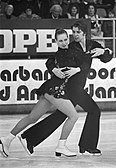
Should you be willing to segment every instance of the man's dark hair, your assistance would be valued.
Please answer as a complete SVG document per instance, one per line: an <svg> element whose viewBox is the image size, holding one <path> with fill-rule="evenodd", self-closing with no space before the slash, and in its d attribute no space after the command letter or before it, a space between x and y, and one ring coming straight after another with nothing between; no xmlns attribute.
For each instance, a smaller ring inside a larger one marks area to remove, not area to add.
<svg viewBox="0 0 116 168"><path fill-rule="evenodd" d="M85 20L79 20L75 22L71 27L72 30L74 28L72 27L77 27L81 30L86 34L87 34L87 24L83 21Z"/></svg>
<svg viewBox="0 0 116 168"><path fill-rule="evenodd" d="M66 34L68 38L68 35L67 31L61 28L57 28L59 29L56 29L55 34L55 38L57 41L57 36L62 34Z"/></svg>

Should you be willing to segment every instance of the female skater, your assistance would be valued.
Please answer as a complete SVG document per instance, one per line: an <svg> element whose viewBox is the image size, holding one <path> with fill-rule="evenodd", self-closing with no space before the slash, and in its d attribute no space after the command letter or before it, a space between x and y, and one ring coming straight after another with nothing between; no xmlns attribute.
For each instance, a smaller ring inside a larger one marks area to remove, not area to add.
<svg viewBox="0 0 116 168"><path fill-rule="evenodd" d="M52 71L51 79L50 79L45 82L38 88L36 93L41 96L39 100L29 115L19 121L16 126L12 129L9 135L5 137L1 137L0 144L1 142L2 148L2 152L5 157L8 157L9 153L9 148L12 141L16 136L19 133L29 125L34 123L44 114L50 109L52 105L66 115L68 118L65 122L63 126L60 138L58 145L56 149L56 156L61 156L61 154L65 155L66 156L76 156L76 153L69 150L66 146L66 141L74 125L78 118L78 115L73 105L69 99L68 90L66 89L66 85L69 77L80 71L76 58L77 51L73 50L68 50L68 36L67 32L63 29L57 29L55 35L56 42L58 46L58 50L55 55L55 60L54 64L57 66ZM65 70L69 69L70 70L72 66L72 62L74 69L73 74L67 75L67 72L65 75ZM66 50L66 55L62 55L62 50ZM73 57L72 56L72 52L74 56L75 54L75 58ZM39 113L38 111L39 108Z"/></svg>

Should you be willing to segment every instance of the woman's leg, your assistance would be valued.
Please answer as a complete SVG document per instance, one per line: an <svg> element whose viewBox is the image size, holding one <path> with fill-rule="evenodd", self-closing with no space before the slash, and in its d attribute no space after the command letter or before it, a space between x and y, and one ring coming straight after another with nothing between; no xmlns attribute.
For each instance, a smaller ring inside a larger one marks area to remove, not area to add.
<svg viewBox="0 0 116 168"><path fill-rule="evenodd" d="M51 102L52 102L55 107L68 116L68 118L65 122L63 126L60 138L56 151L56 156L61 156L61 154L63 154L67 156L74 156L77 154L73 152L72 152L69 150L68 149L65 145L66 143L66 141L74 125L78 118L78 115L73 105L70 100L62 99L63 98L58 98L58 99L53 97L53 96L46 94L45 93L45 98Z"/></svg>
<svg viewBox="0 0 116 168"><path fill-rule="evenodd" d="M8 157L9 153L9 148L12 141L15 137L15 136L29 125L34 123L44 114L48 111L49 111L52 105L51 103L42 96L35 106L34 107L29 115L19 121L14 128L13 128L8 136L4 137L1 138L0 142L2 145L2 153L3 153L5 157Z"/></svg>
<svg viewBox="0 0 116 168"><path fill-rule="evenodd" d="M40 99L34 107L29 115L19 121L15 127L11 130L11 133L16 136L16 135L24 129L29 125L34 123L37 122L38 119L44 114L48 111L49 111L52 105L50 102L43 97L40 98Z"/></svg>
<svg viewBox="0 0 116 168"><path fill-rule="evenodd" d="M59 98L58 99L53 97L53 96L46 94L45 93L45 98L51 102L56 108L66 115L67 115L68 119L66 121L63 126L61 135L60 139L67 139L69 134L70 134L71 131L74 125L78 118L78 114L75 109L73 105L70 100Z"/></svg>

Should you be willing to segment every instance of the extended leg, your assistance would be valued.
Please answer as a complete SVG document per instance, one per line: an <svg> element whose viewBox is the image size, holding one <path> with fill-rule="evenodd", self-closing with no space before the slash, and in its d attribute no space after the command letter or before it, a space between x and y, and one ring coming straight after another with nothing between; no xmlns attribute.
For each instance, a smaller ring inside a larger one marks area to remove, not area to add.
<svg viewBox="0 0 116 168"><path fill-rule="evenodd" d="M16 136L16 135L29 125L34 123L44 114L50 109L51 105L51 103L49 103L46 99L42 98L41 98L34 107L29 115L28 115L24 118L20 120L17 124L11 131L12 134Z"/></svg>
<svg viewBox="0 0 116 168"><path fill-rule="evenodd" d="M44 114L50 109L52 104L45 99L46 98L41 97L40 99L33 109L30 114L19 121L16 125L11 131L9 135L5 137L2 137L0 142L2 145L2 151L5 156L6 154L6 158L9 154L9 148L12 141L19 132L20 132L30 124L34 123L35 122Z"/></svg>

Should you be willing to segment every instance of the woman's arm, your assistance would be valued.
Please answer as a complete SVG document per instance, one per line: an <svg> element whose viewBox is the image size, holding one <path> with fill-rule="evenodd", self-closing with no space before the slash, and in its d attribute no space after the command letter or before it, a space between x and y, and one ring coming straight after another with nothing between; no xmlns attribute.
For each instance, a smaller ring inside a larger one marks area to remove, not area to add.
<svg viewBox="0 0 116 168"><path fill-rule="evenodd" d="M48 70L51 75L53 74L59 78L62 78L60 79L65 78L65 75L63 71L62 73L62 69L64 68L57 68L55 62L55 55L51 57L47 60L46 65L46 66Z"/></svg>
<svg viewBox="0 0 116 168"><path fill-rule="evenodd" d="M56 67L55 62L55 55L54 55L49 58L48 59L46 63L46 66L50 74L53 74L52 70Z"/></svg>

